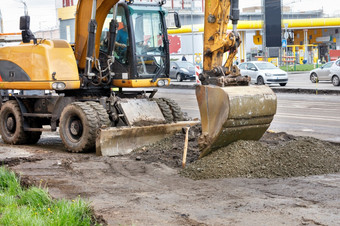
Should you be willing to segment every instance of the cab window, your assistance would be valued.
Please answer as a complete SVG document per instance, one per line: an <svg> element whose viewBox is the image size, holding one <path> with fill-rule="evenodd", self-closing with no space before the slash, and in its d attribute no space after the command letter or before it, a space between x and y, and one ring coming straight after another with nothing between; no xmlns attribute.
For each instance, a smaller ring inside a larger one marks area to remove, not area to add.
<svg viewBox="0 0 340 226"><path fill-rule="evenodd" d="M126 18L125 11L123 7L122 6L118 6L116 19L118 23L118 27L116 37L115 44L115 48L113 52L115 58L119 63L123 64L127 64L128 60L127 51L129 43L129 41ZM109 27L110 21L112 20L113 16L112 9L107 16L107 17L103 27L100 41L100 50L106 53L107 53L109 45L110 36Z"/></svg>

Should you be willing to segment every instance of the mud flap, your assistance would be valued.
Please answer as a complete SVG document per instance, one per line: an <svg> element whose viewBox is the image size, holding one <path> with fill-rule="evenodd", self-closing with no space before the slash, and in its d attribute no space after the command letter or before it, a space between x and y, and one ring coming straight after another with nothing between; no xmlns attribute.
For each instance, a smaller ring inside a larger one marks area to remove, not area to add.
<svg viewBox="0 0 340 226"><path fill-rule="evenodd" d="M196 125L200 121L185 121L181 122L167 124L162 124L149 126L133 127L112 127L104 129L100 129L99 134L96 141L96 154L103 156L115 156L127 154L135 149L140 147L146 145L154 143L171 135L177 132L182 130L183 127Z"/></svg>
<svg viewBox="0 0 340 226"><path fill-rule="evenodd" d="M200 157L202 157L219 148L226 146L231 143L238 140L259 140L270 125L276 112L277 104L277 99L275 94L268 86L236 86L228 87L206 86L198 86L196 89L196 95L200 111L202 127L202 135L199 140L199 144L202 151Z"/></svg>

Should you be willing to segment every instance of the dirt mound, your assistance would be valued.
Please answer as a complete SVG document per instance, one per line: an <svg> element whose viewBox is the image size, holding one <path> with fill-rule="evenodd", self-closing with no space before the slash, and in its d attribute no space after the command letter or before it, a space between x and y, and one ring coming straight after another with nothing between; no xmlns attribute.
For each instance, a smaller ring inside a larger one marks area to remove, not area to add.
<svg viewBox="0 0 340 226"><path fill-rule="evenodd" d="M178 133L174 135L164 139L162 141L134 150L130 155L131 158L144 161L147 163L156 162L160 162L170 167L175 168L182 166L182 160L185 135L184 133ZM198 138L201 133L201 127L196 125L196 126L190 128L189 133L187 159L187 165L197 160L200 154L198 144Z"/></svg>
<svg viewBox="0 0 340 226"><path fill-rule="evenodd" d="M272 133L266 132L260 141L237 141L226 147L214 152L198 161L199 151L197 140L201 132L200 126L196 126L190 129L189 136L187 163L186 169L180 171L180 175L197 180L202 179L234 177L259 178L293 177L300 176L316 175L340 172L340 145L334 144L309 137L298 137L285 133ZM175 168L181 167L182 158L184 143L184 133L178 133L159 142L136 150L130 156L131 158L144 161L147 163L156 162L160 162L170 167Z"/></svg>
<svg viewBox="0 0 340 226"><path fill-rule="evenodd" d="M225 178L230 177L265 178L288 177L304 176L324 174L340 172L340 147L312 138L305 138L299 137L293 140L282 142L275 146L270 146L266 143L254 141L237 141L226 147L222 148L208 156L197 161L186 168L185 170L181 171L181 175L195 179Z"/></svg>

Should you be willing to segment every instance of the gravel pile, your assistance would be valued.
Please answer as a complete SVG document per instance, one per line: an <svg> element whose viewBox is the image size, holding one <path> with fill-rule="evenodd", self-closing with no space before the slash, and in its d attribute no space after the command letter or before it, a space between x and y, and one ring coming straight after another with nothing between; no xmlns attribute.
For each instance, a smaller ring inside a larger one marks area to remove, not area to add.
<svg viewBox="0 0 340 226"><path fill-rule="evenodd" d="M340 171L340 146L332 144L312 138L299 137L290 141L284 141L275 146L271 146L263 142L253 141L237 141L228 146L218 150L210 155L195 162L179 173L182 175L196 180L201 179L238 177L255 178L263 178L292 177L335 173Z"/></svg>
<svg viewBox="0 0 340 226"><path fill-rule="evenodd" d="M181 175L196 180L218 178L232 178L236 177L255 178L263 178L292 177L324 174L340 172L340 144L334 144L309 137L297 137L284 133L271 133L267 132L259 141L238 141L216 151L202 159L198 159L199 151L197 140L201 132L200 126L196 126L190 129L187 162L187 167L179 171ZM159 162L173 168L179 168L182 164L182 158L184 143L184 133L179 133L152 145L146 146L138 149L131 153L130 157L139 161L141 160L147 163Z"/></svg>

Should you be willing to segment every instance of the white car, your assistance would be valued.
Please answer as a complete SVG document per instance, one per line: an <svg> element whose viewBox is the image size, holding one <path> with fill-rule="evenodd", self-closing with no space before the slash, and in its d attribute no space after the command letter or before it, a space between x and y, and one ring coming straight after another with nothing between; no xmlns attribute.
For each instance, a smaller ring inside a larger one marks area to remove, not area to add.
<svg viewBox="0 0 340 226"><path fill-rule="evenodd" d="M312 83L316 83L318 81L331 81L330 75L329 77L331 67L334 63L336 61L332 61L325 64L319 68L314 69L311 71L310 72L310 79Z"/></svg>
<svg viewBox="0 0 340 226"><path fill-rule="evenodd" d="M329 76L331 80L333 85L335 86L339 86L340 84L340 59L338 59L338 61L337 59L333 65L332 65L330 69L330 73Z"/></svg>
<svg viewBox="0 0 340 226"><path fill-rule="evenodd" d="M241 73L242 76L249 76L251 79L251 83L254 83L259 85L270 84L279 84L280 86L284 86L287 84L288 80L288 74L271 63L262 61L251 61L249 62L241 63L239 66Z"/></svg>

